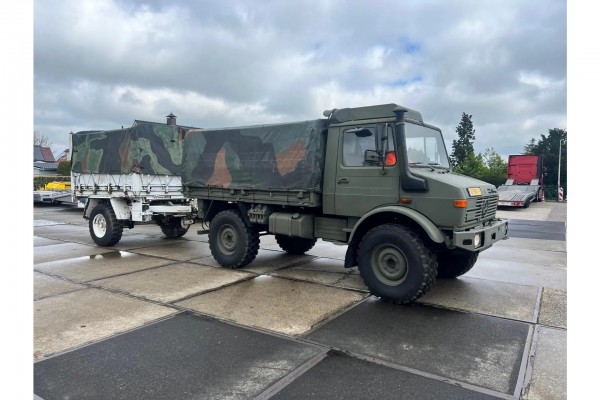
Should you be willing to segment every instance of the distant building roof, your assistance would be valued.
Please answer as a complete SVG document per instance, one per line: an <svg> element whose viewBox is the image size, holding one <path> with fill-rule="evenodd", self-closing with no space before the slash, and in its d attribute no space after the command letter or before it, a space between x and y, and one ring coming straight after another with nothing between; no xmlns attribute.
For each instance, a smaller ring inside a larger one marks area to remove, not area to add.
<svg viewBox="0 0 600 400"><path fill-rule="evenodd" d="M34 161L34 168L46 171L53 171L57 170L58 166L58 162L50 162L38 161Z"/></svg>
<svg viewBox="0 0 600 400"><path fill-rule="evenodd" d="M64 161L68 161L68 159L69 149L67 149L65 150L59 154L55 161L59 162Z"/></svg>
<svg viewBox="0 0 600 400"><path fill-rule="evenodd" d="M49 147L38 146L34 145L34 161L38 161L53 162L55 161L52 151Z"/></svg>

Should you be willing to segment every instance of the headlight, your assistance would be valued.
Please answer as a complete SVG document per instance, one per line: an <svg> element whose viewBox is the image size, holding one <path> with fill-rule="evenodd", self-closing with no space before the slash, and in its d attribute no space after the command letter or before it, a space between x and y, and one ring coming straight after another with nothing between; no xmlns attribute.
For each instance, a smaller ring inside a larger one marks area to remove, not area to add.
<svg viewBox="0 0 600 400"><path fill-rule="evenodd" d="M474 247L476 248L480 247L481 243L481 234L476 234L473 240Z"/></svg>

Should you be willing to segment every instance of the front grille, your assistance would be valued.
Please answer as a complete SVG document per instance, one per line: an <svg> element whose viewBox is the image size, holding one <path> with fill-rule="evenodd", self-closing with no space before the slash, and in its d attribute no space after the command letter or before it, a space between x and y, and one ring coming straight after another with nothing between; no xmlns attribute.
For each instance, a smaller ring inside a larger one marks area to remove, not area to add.
<svg viewBox="0 0 600 400"><path fill-rule="evenodd" d="M490 218L494 216L496 212L498 200L498 197L495 193L494 195L486 196L478 198L477 199L474 207L467 208L465 218L465 222L470 222L484 220Z"/></svg>

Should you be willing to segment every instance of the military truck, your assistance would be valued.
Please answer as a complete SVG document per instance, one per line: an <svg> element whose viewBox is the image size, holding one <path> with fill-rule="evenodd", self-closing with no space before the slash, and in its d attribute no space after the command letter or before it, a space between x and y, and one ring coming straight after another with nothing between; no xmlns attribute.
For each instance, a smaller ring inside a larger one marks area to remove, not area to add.
<svg viewBox="0 0 600 400"><path fill-rule="evenodd" d="M386 300L399 303L413 303L430 289L437 277L452 278L462 275L473 268L479 253L507 236L507 221L495 218L498 195L493 185L452 172L440 129L424 123L420 112L394 104L326 110L323 119L281 124L234 128L190 130L184 139L182 175L185 195L198 199L198 218L209 223L209 245L213 256L222 267L243 268L255 259L259 246L259 234L272 234L281 248L289 254L302 254L314 246L318 238L346 246L345 267L357 267L370 292Z"/></svg>
<svg viewBox="0 0 600 400"><path fill-rule="evenodd" d="M147 223L157 224L167 238L177 238L185 235L189 228L195 221L197 211L196 200L183 196L180 172L181 166L183 137L189 128L177 126L173 121L175 117L171 114L170 123L164 124L140 121L135 121L132 127L108 131L84 131L71 134L71 158L72 162L71 185L73 202L83 203L83 217L89 221L89 232L94 242L101 246L113 246L120 241L124 228L133 228L136 224Z"/></svg>

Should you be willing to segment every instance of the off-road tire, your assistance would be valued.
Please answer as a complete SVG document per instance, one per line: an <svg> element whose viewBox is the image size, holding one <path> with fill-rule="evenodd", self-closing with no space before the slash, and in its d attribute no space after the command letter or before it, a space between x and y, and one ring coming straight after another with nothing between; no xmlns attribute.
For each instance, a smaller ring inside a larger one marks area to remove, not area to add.
<svg viewBox="0 0 600 400"><path fill-rule="evenodd" d="M221 266L234 269L244 267L253 261L258 253L259 245L259 236L257 231L247 226L246 225L237 211L231 210L224 210L217 214L210 223L209 232L209 245L212 255Z"/></svg>
<svg viewBox="0 0 600 400"><path fill-rule="evenodd" d="M405 227L395 224L385 224L371 229L361 240L358 250L358 266L362 278L372 294L388 301L401 304L412 303L429 291L435 281L437 273L437 263L435 254L428 248L416 233Z"/></svg>
<svg viewBox="0 0 600 400"><path fill-rule="evenodd" d="M283 235L275 235L275 238L280 248L289 254L299 255L303 254L313 248L316 243L317 239L309 239L296 237L292 237Z"/></svg>
<svg viewBox="0 0 600 400"><path fill-rule="evenodd" d="M438 265L438 273L437 277L443 279L453 279L466 273L473 267L477 260L478 256L478 252L470 252L458 250L439 252L437 257Z"/></svg>
<svg viewBox="0 0 600 400"><path fill-rule="evenodd" d="M177 217L175 218L171 218L168 223L161 223L160 226L161 230L166 237L170 239L182 237L187 233L189 226L182 225L182 218Z"/></svg>
<svg viewBox="0 0 600 400"><path fill-rule="evenodd" d="M89 231L93 240L97 245L106 247L113 246L119 242L122 236L123 228L123 224L117 219L112 207L108 204L99 204L91 212L89 220Z"/></svg>

